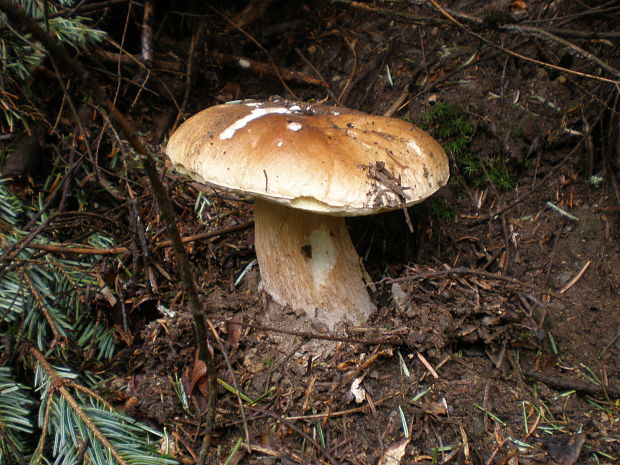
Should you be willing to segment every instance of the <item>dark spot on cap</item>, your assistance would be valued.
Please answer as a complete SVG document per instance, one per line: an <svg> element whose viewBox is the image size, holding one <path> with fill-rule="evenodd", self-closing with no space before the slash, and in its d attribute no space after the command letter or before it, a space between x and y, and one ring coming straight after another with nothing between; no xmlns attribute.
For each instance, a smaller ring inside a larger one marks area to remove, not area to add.
<svg viewBox="0 0 620 465"><path fill-rule="evenodd" d="M311 245L305 245L301 247L301 252L304 257L308 259L311 259L312 257L312 249Z"/></svg>

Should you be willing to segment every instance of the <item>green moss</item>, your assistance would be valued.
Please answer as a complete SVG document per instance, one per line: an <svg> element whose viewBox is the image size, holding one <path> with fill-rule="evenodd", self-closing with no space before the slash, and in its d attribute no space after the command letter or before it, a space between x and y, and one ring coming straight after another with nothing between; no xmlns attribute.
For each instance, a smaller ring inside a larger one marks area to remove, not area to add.
<svg viewBox="0 0 620 465"><path fill-rule="evenodd" d="M479 187L491 184L507 190L513 188L515 183L514 176L512 169L503 156L487 156L471 152L471 143L475 128L474 125L460 107L442 102L438 102L426 112L421 113L419 117L421 127L425 129L438 138L444 148L455 164L457 169L454 177L458 183L464 183L471 186Z"/></svg>
<svg viewBox="0 0 620 465"><path fill-rule="evenodd" d="M451 220L455 217L457 213L455 209L447 205L443 200L435 198L431 198L429 201L430 210L434 216L438 216L447 221Z"/></svg>
<svg viewBox="0 0 620 465"><path fill-rule="evenodd" d="M514 139L522 138L524 134L524 130L523 126L519 125L516 125L512 130L512 135Z"/></svg>
<svg viewBox="0 0 620 465"><path fill-rule="evenodd" d="M474 130L474 126L464 113L460 107L456 105L452 105L442 102L438 102L427 112L420 113L420 122L422 127L435 133L435 135L447 143L454 143L469 144Z"/></svg>

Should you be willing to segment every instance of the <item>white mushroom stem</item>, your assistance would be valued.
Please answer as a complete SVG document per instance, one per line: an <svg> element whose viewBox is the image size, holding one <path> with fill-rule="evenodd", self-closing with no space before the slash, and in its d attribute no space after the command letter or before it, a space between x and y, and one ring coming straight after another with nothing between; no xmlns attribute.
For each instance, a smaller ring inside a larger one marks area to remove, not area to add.
<svg viewBox="0 0 620 465"><path fill-rule="evenodd" d="M277 303L305 311L308 316L332 330L339 322L347 320L354 324L364 323L376 308L369 296L365 285L363 265L353 246L343 217L328 216L291 208L257 198L255 208L255 247L264 289Z"/></svg>

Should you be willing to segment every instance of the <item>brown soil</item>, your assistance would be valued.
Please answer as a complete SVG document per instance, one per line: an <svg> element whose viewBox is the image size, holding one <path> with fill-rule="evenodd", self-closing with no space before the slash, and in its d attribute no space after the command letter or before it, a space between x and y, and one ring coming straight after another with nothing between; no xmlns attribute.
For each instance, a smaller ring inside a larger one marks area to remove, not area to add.
<svg viewBox="0 0 620 465"><path fill-rule="evenodd" d="M609 109L613 104L613 87L511 58L464 33L459 27L402 20L326 2L272 2L246 28L278 64L329 82L330 88L287 81L300 100L324 100L380 115L394 106L393 116L424 124L420 116L440 103L458 106L473 126L469 150L477 160L503 159L513 180L510 189L489 181L483 169L473 180L452 157L452 181L435 199L410 210L416 231L409 233L402 211L349 222L353 239L375 284L373 295L380 308L365 327L329 334L309 325L303 316L277 306L259 291L256 266L234 285L254 256L251 227L188 246L208 314L226 345L233 371L228 369L215 344L221 380L237 386L256 403L243 402L245 426L237 397L219 385L215 440L207 462L223 464L238 439L248 435L254 450L240 449L229 463L345 463L362 464L463 463L467 464L612 463L620 457L620 243L617 180L607 156L613 143ZM179 459L192 464L198 449L205 406L205 383L195 358L191 318L174 279L134 308L133 344L117 358L115 368L126 391L120 396L130 414L172 431ZM263 98L287 92L276 77L219 63L203 51L199 57L187 113L233 98ZM174 193L183 236L250 221L252 203L203 188L208 204L199 224L193 211L197 188L171 172L166 179ZM208 49L268 63L265 53L214 12L206 18ZM561 49L537 39L499 34L483 28L479 34L536 59L565 64ZM163 34L158 45L163 56L187 56L191 33ZM617 29L620 17L584 16L564 26L577 30ZM569 15L570 2L530 1L527 17ZM169 104L156 102L141 116L142 128L157 127L168 113ZM374 2L378 7L441 19L437 13L406 7L405 2ZM583 42L617 67L617 44ZM403 456L392 462L383 454L404 439L406 444ZM475 14L476 2L441 2L454 9ZM184 409L174 383L178 378L190 396ZM160 266L175 276L170 256L162 254ZM571 59L572 68L593 71L586 61ZM183 89L184 79L167 82L173 90ZM593 148L580 135L592 128ZM549 206L548 201L579 219L571 219ZM172 317L157 312L155 303L175 313ZM441 128L430 124L428 129L441 139ZM600 186L589 182L592 174L601 176ZM403 418L411 435L405 439ZM243 322L242 331L229 322Z"/></svg>

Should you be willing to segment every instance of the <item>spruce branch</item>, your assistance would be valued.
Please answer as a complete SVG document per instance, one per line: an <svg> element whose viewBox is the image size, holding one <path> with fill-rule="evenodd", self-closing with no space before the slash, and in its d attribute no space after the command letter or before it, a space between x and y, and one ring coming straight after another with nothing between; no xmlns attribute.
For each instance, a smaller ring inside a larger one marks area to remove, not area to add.
<svg viewBox="0 0 620 465"><path fill-rule="evenodd" d="M9 464L13 463L26 464L27 448L27 436L32 433L33 426L30 419L33 402L27 393L27 389L24 385L14 382L10 367L0 367L0 463Z"/></svg>
<svg viewBox="0 0 620 465"><path fill-rule="evenodd" d="M135 152L144 158L144 166L169 236L176 257L183 290L188 300L193 319L200 359L205 362L210 382L205 439L200 461L206 460L206 451L210 445L215 415L215 399L217 388L217 378L215 358L208 342L207 329L208 320L198 298L198 293L177 225L173 209L157 170L155 162L142 139L124 116L116 107L112 100L101 91L95 76L90 76L86 69L68 53L61 43L40 27L35 20L20 8L7 0L0 0L0 11L4 12L14 28L24 34L29 34L45 48L51 59L65 67L76 77L86 94L94 98L98 105L106 110L113 124L120 129ZM214 327L209 325L223 354L226 350L220 342ZM241 413L245 424L245 417L240 399L238 399L241 407ZM246 441L249 445L249 439L246 426Z"/></svg>
<svg viewBox="0 0 620 465"><path fill-rule="evenodd" d="M43 368L50 379L52 387L48 395L52 396L56 390L61 394L75 412L82 420L99 441L108 449L110 453L116 460L119 465L128 465L118 452L103 434L86 414L72 395L70 394L65 385L65 380L57 375L40 351L33 346L29 346L29 351Z"/></svg>
<svg viewBox="0 0 620 465"><path fill-rule="evenodd" d="M95 465L109 465L112 459L119 465L167 465L176 464L175 460L160 456L150 444L149 436L161 436L151 429L114 410L107 402L87 387L77 382L77 378L71 371L52 366L43 354L33 345L27 345L26 350L36 361L38 367L36 379L43 396L41 429L43 433L54 432L54 454L57 463L79 463L86 460ZM42 434L35 456L37 462L44 462L42 452L45 448L45 438L48 434ZM85 458L78 461L80 454Z"/></svg>
<svg viewBox="0 0 620 465"><path fill-rule="evenodd" d="M89 348L94 349L98 359L108 358L116 351L112 331L102 322L88 318L90 309L80 301L79 297L82 289L96 287L96 281L92 273L92 257L82 262L63 258L58 258L48 255L41 260L32 260L32 253L14 246L20 243L23 237L28 237L18 226L20 219L27 218L33 213L8 191L4 182L0 182L0 223L9 225L1 243L3 265L13 264L0 273L0 323L4 323L2 330L16 324L23 328L23 334L26 338L37 341L37 345L42 350L48 346L50 331L52 336L52 344L57 343L64 348L69 339L83 349ZM110 240L99 234L91 235L91 240L103 243ZM45 236L31 237L30 240L44 243L48 241ZM48 218L41 218L44 225Z"/></svg>
<svg viewBox="0 0 620 465"><path fill-rule="evenodd" d="M45 351L63 360L78 359L88 349L98 361L108 358L114 353L116 346L112 332L102 321L91 317L90 308L80 300L81 290L97 286L92 271L92 257L83 262L47 255L41 259L33 260L29 250L20 250L15 265L0 274L0 353L9 357L14 340L34 341L38 352ZM94 465L108 465L115 459L88 426L68 399L63 398L61 391L48 388L55 385L40 364L26 363L26 367L35 371L35 383L41 404L39 416L40 439L34 451L30 448L32 440L23 440L23 460L15 461L21 454L16 448L21 446L14 438L11 421L17 415L11 415L21 404L13 398L10 412L3 408L3 400L10 400L13 393L5 388L7 384L0 374L0 450L12 460L0 460L0 464L26 463L41 464L54 462L70 464L83 462L79 458L81 447L73 442L74 438L79 437L85 453L99 458L89 460ZM83 384L65 381L64 387L103 435L117 448L128 465L135 463L165 465L174 461L159 457L148 437L156 437L158 433L114 411L104 399ZM19 229L20 223L34 217L35 210L27 207L9 192L4 182L0 181L0 225L8 225L2 237L2 254L27 234ZM89 241L97 245L110 245L110 239L100 233L89 235ZM25 424L33 424L33 412L21 408L18 417ZM53 368L58 379L75 377L67 367ZM94 385L100 381L87 372L81 372L85 381ZM44 235L38 235L33 241L44 242L48 240ZM30 341L21 347L32 347L28 354L36 349ZM38 219L45 225L49 219L43 214ZM17 385L9 372L9 378L13 387ZM122 445L130 438L130 446Z"/></svg>
<svg viewBox="0 0 620 465"><path fill-rule="evenodd" d="M21 120L26 127L29 119L43 119L43 115L38 111L36 102L20 103L24 99L28 100L31 96L28 81L34 69L42 63L46 55L30 34L13 27L11 23L6 21L5 15L0 15L0 73L2 77L0 81L0 105L3 109L4 122L13 130L17 121ZM63 17L56 15L60 6L69 6L78 2L70 0L38 2L31 0L14 0L13 5L17 8L23 8L27 14L41 21L45 21L45 26L61 42L75 49L80 49L92 43L101 41L106 34L102 31L88 26L89 19L82 17Z"/></svg>
<svg viewBox="0 0 620 465"><path fill-rule="evenodd" d="M23 272L22 277L26 283L35 300L40 312L43 314L53 334L53 340L51 346L54 347L57 343L62 346L66 345L66 335L62 333L56 323L57 320L51 316L49 308L33 282L27 271Z"/></svg>

